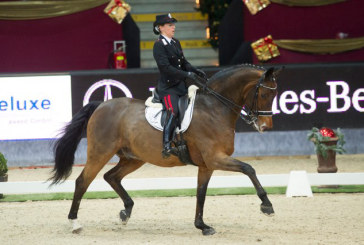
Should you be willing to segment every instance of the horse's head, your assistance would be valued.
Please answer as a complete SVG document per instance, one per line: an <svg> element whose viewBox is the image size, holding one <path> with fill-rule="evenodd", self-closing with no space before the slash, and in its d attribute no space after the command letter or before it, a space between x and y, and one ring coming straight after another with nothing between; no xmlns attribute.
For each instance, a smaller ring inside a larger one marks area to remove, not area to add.
<svg viewBox="0 0 364 245"><path fill-rule="evenodd" d="M257 131L262 132L273 127L272 116L272 107L273 101L277 93L277 85L276 78L281 69L270 68L266 71L264 68L251 65L244 64L225 69L212 76L208 84L208 92L221 102L226 107L231 111L234 116L232 118L236 120L239 117L234 117L240 113L241 118L254 127Z"/></svg>
<svg viewBox="0 0 364 245"><path fill-rule="evenodd" d="M273 101L277 93L277 85L276 78L278 74L282 69L270 68L262 74L258 81L253 88L249 90L249 94L246 98L246 103L244 109L246 113L242 113L242 118L254 127L257 131L262 132L273 127L272 114L272 107Z"/></svg>

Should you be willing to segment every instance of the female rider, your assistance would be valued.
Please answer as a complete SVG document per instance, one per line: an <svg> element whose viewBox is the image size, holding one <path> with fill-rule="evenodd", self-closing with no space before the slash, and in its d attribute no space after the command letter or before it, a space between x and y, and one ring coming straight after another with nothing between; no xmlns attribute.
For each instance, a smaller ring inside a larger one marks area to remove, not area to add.
<svg viewBox="0 0 364 245"><path fill-rule="evenodd" d="M172 147L171 143L173 139L173 134L176 127L176 121L178 117L178 98L187 94L187 87L185 81L187 77L193 81L198 80L198 76L205 78L206 74L201 70L194 67L188 62L184 56L180 42L174 38L176 18L172 18L171 14L164 14L162 15L157 15L153 27L154 34L159 35L159 37L154 44L153 51L153 55L160 72L160 77L158 82L157 89L163 104L167 112L167 117L164 125L163 134L163 149L162 154L164 158L168 158L172 154L177 155L177 148Z"/></svg>

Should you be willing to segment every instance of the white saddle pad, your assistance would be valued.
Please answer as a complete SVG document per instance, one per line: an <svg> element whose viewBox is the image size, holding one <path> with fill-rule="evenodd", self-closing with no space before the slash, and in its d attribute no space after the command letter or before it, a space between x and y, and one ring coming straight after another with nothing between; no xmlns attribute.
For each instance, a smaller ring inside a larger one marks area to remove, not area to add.
<svg viewBox="0 0 364 245"><path fill-rule="evenodd" d="M146 119L151 126L158 130L163 131L163 128L161 124L161 118L163 106L162 103L152 103L153 95L146 100L145 105L146 105L145 114ZM190 102L187 108L183 119L181 124L181 128L177 128L176 131L178 133L182 132L182 133L186 131L188 128L192 119L194 104L198 87L194 85L191 85L188 89L188 93L190 100Z"/></svg>

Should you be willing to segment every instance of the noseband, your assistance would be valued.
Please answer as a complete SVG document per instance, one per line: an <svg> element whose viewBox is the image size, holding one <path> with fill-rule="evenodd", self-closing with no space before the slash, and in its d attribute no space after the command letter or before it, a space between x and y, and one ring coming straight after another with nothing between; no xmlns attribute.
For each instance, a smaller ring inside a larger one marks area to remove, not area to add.
<svg viewBox="0 0 364 245"><path fill-rule="evenodd" d="M264 85L263 86L264 79L265 81L266 72L264 72L258 81L258 82L255 87L255 92L251 108L247 107L248 106L243 106L243 108L239 105L208 87L207 86L206 81L203 83L198 81L197 84L203 87L204 91L206 91L216 97L219 101L238 115L249 125L256 122L259 116L272 116L274 112L270 111L264 111L258 110L258 99L259 89L262 88L266 89L275 90L277 89L277 85L276 87L271 87ZM273 80L275 81L275 79L273 76Z"/></svg>

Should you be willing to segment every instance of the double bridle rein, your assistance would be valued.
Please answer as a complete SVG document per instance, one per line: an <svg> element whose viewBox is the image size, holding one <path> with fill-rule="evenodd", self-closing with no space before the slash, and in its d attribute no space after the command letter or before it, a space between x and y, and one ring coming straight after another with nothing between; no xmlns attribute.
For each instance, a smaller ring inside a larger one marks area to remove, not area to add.
<svg viewBox="0 0 364 245"><path fill-rule="evenodd" d="M276 90L278 86L270 87L263 84L266 74L266 70L260 78L255 86L255 93L253 98L253 102L251 108L245 105L242 107L231 100L225 97L212 89L208 87L206 83L196 82L201 86L202 86L204 90L211 94L215 97L223 104L231 110L241 118L249 125L256 122L259 116L272 116L274 112L270 111L264 111L258 110L258 98L259 88L263 88L272 90Z"/></svg>

